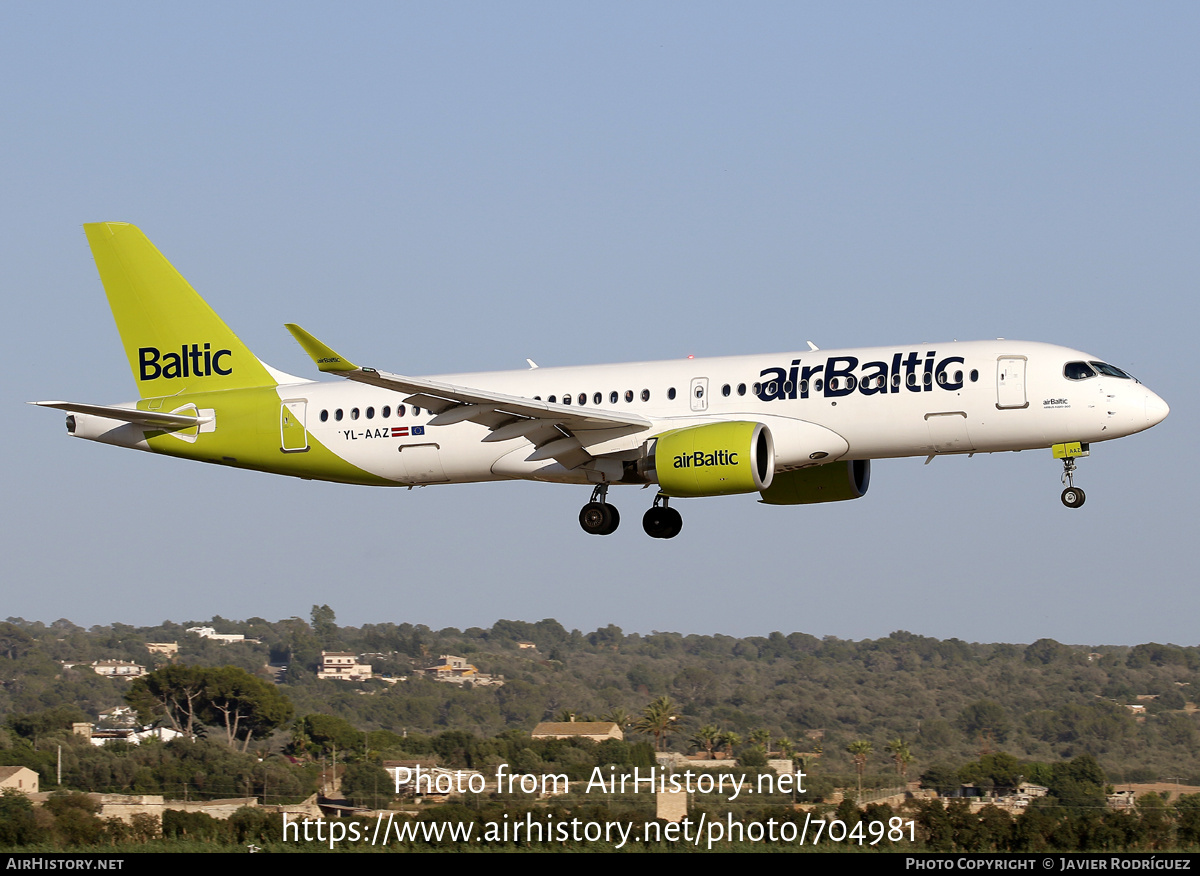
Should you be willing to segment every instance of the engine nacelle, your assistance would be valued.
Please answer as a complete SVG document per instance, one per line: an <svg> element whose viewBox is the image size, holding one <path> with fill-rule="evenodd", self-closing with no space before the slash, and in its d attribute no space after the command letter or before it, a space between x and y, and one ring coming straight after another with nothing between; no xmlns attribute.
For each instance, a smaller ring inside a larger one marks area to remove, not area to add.
<svg viewBox="0 0 1200 876"><path fill-rule="evenodd" d="M870 479L870 460L856 460L844 462L836 462L777 474L768 488L761 491L761 501L766 504L779 505L808 504L848 500L862 497L867 491Z"/></svg>
<svg viewBox="0 0 1200 876"><path fill-rule="evenodd" d="M738 421L714 423L675 430L658 435L646 464L646 477L659 483L662 493L674 497L703 497L763 491L770 487L774 471L774 447L769 429L763 423Z"/></svg>

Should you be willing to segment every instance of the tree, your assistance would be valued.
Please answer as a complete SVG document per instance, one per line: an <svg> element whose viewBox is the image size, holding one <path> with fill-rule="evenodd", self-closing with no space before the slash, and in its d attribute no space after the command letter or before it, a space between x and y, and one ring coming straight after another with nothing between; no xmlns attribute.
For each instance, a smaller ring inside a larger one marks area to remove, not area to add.
<svg viewBox="0 0 1200 876"><path fill-rule="evenodd" d="M345 719L334 715L318 714L310 714L296 721L296 736L301 737L324 752L337 752L342 753L361 750L364 743L363 734Z"/></svg>
<svg viewBox="0 0 1200 876"><path fill-rule="evenodd" d="M972 739L979 735L985 735L1001 742L1005 739L1011 727L1004 707L990 700L980 700L968 704L959 715L958 722L961 729Z"/></svg>
<svg viewBox="0 0 1200 876"><path fill-rule="evenodd" d="M614 707L608 713L604 715L604 720L610 721L617 724L621 728L623 732L633 723L633 717L626 709L619 707Z"/></svg>
<svg viewBox="0 0 1200 876"><path fill-rule="evenodd" d="M0 795L0 846L6 847L19 846L36 841L38 831L32 804L28 796L15 789L7 788Z"/></svg>
<svg viewBox="0 0 1200 876"><path fill-rule="evenodd" d="M190 736L194 735L197 723L204 723L201 715L207 670L202 667L170 665L135 680L125 698L126 702L137 711L139 719L145 724L149 724L165 716L175 729Z"/></svg>
<svg viewBox="0 0 1200 876"><path fill-rule="evenodd" d="M35 643L33 638L23 630L11 623L5 622L0 622L0 654L11 660L15 660L23 656L31 650Z"/></svg>
<svg viewBox="0 0 1200 876"><path fill-rule="evenodd" d="M292 718L292 703L272 685L237 667L192 667L171 665L136 679L125 699L137 711L140 719L147 724L165 715L177 730L193 736L199 724L219 726L225 730L227 742L232 747L248 748L251 739L264 736Z"/></svg>
<svg viewBox="0 0 1200 876"><path fill-rule="evenodd" d="M847 746L847 750L851 755L855 765L858 778L858 800L861 804L862 792L862 781L867 760L872 751L873 747L869 741L861 740L857 740L852 742Z"/></svg>
<svg viewBox="0 0 1200 876"><path fill-rule="evenodd" d="M643 710L641 719L636 723L635 727L638 731L652 734L655 738L655 750L662 750L668 735L678 731L678 717L676 713L676 707L669 697L661 696L653 701Z"/></svg>
<svg viewBox="0 0 1200 876"><path fill-rule="evenodd" d="M324 650L337 650L339 646L339 630L336 624L336 617L332 608L328 604L319 606L313 605L311 613L311 620L313 629Z"/></svg>
<svg viewBox="0 0 1200 876"><path fill-rule="evenodd" d="M204 693L210 713L219 719L225 730L228 743L234 748L241 738L241 750L246 751L252 738L263 737L292 718L293 710L291 702L272 685L239 668L228 666L208 671Z"/></svg>
<svg viewBox="0 0 1200 876"><path fill-rule="evenodd" d="M777 742L778 749L783 758L791 760L795 753L795 744L786 736L781 736Z"/></svg>
<svg viewBox="0 0 1200 876"><path fill-rule="evenodd" d="M740 735L732 730L721 734L721 742L726 748L728 755L732 757L735 746L740 745L742 740Z"/></svg>
<svg viewBox="0 0 1200 876"><path fill-rule="evenodd" d="M886 746L886 750L891 756L896 765L897 773L901 778L906 780L907 775L908 765L912 762L913 757L906 742L902 738L898 737L889 741Z"/></svg>
<svg viewBox="0 0 1200 876"><path fill-rule="evenodd" d="M709 759L712 759L714 749L721 739L721 733L714 725L704 725L698 729L692 738L692 742L699 748L707 752Z"/></svg>

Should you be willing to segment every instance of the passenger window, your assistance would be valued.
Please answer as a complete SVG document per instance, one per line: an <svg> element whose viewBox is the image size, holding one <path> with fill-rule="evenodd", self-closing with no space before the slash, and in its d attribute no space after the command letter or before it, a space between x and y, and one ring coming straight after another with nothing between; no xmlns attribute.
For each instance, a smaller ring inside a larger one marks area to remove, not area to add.
<svg viewBox="0 0 1200 876"><path fill-rule="evenodd" d="M729 397L731 394L731 386L728 384L724 384L722 387L722 393L723 397Z"/></svg>
<svg viewBox="0 0 1200 876"><path fill-rule="evenodd" d="M819 378L814 381L814 391L821 392L823 388L823 380Z"/></svg>
<svg viewBox="0 0 1200 876"><path fill-rule="evenodd" d="M628 403L632 403L634 399L634 394L632 390L626 390L625 395L625 401Z"/></svg>
<svg viewBox="0 0 1200 876"><path fill-rule="evenodd" d="M578 401L581 406L586 405L587 398L586 393L580 393L578 396Z"/></svg>
<svg viewBox="0 0 1200 876"><path fill-rule="evenodd" d="M389 418L391 413L390 406L384 406L381 411L381 417L385 419Z"/></svg>
<svg viewBox="0 0 1200 876"><path fill-rule="evenodd" d="M572 402L572 396L564 394L562 402L565 405L570 405Z"/></svg>
<svg viewBox="0 0 1200 876"><path fill-rule="evenodd" d="M343 418L343 413L342 409L336 409L335 414L335 420L340 422Z"/></svg>
<svg viewBox="0 0 1200 876"><path fill-rule="evenodd" d="M328 410L322 410L320 414L320 420L323 422L327 422L329 415Z"/></svg>
<svg viewBox="0 0 1200 876"><path fill-rule="evenodd" d="M696 399L702 399L704 396L704 388L700 385L696 385L694 394Z"/></svg>
<svg viewBox="0 0 1200 876"><path fill-rule="evenodd" d="M351 420L356 420L360 417L360 412L358 408L353 408L351 411Z"/></svg>
<svg viewBox="0 0 1200 876"><path fill-rule="evenodd" d="M404 405L398 405L396 411L397 417L404 417L405 415L406 409Z"/></svg>
<svg viewBox="0 0 1200 876"><path fill-rule="evenodd" d="M412 409L412 416L417 417L420 415L421 409L415 405Z"/></svg>
<svg viewBox="0 0 1200 876"><path fill-rule="evenodd" d="M970 381L973 383L978 381L979 374L978 370L973 369L970 373Z"/></svg>
<svg viewBox="0 0 1200 876"><path fill-rule="evenodd" d="M961 384L963 380L963 371L959 370L955 372L954 381L957 384Z"/></svg>
<svg viewBox="0 0 1200 876"><path fill-rule="evenodd" d="M596 392L593 396L593 405L598 406L602 403L603 397L600 392Z"/></svg>
<svg viewBox="0 0 1200 876"><path fill-rule="evenodd" d="M556 396L554 395L550 395L547 399L549 403L554 404L556 403Z"/></svg>
<svg viewBox="0 0 1200 876"><path fill-rule="evenodd" d="M648 402L650 399L650 391L647 389L643 389L641 392L641 400L644 402Z"/></svg>
<svg viewBox="0 0 1200 876"><path fill-rule="evenodd" d="M676 397L676 390L674 387L670 387L667 392L667 396L669 400L674 400Z"/></svg>
<svg viewBox="0 0 1200 876"><path fill-rule="evenodd" d="M892 386L896 388L900 387L901 383L901 376L897 373L892 376L891 380Z"/></svg>
<svg viewBox="0 0 1200 876"><path fill-rule="evenodd" d="M740 396L744 396L746 392L746 384L740 383L737 388L737 394Z"/></svg>
<svg viewBox="0 0 1200 876"><path fill-rule="evenodd" d="M616 404L619 400L619 394L616 390L610 392L610 404Z"/></svg>
<svg viewBox="0 0 1200 876"><path fill-rule="evenodd" d="M366 419L373 419L375 414L375 409L372 407L368 407L366 410Z"/></svg>

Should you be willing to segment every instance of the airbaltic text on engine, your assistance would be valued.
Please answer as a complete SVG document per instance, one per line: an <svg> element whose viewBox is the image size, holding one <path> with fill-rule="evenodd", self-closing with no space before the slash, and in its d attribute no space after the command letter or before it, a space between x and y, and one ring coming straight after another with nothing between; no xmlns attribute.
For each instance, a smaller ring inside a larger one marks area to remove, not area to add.
<svg viewBox="0 0 1200 876"><path fill-rule="evenodd" d="M738 465L738 453L729 451L721 450L711 453L705 453L701 451L696 451L690 454L675 455L673 462L674 468L681 468L734 465Z"/></svg>

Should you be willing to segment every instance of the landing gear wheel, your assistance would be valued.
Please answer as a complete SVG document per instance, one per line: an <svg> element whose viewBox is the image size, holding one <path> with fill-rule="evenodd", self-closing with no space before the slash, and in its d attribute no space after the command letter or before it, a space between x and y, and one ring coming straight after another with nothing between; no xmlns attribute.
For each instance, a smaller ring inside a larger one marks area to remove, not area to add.
<svg viewBox="0 0 1200 876"><path fill-rule="evenodd" d="M582 529L589 534L598 535L609 535L618 527L620 518L617 508L609 504L597 502L590 502L580 511L579 520Z"/></svg>
<svg viewBox="0 0 1200 876"><path fill-rule="evenodd" d="M647 510L643 517L643 528L647 535L653 538L665 538L670 528L669 509L655 506Z"/></svg>
<svg viewBox="0 0 1200 876"><path fill-rule="evenodd" d="M643 515L643 529L651 538L672 539L679 534L683 525L682 518L678 511L667 506L664 501L662 497L655 499L655 504ZM658 505L659 500L663 500L664 504Z"/></svg>
<svg viewBox="0 0 1200 876"><path fill-rule="evenodd" d="M1086 497L1084 491L1078 488L1069 487L1061 493L1061 500L1066 507L1073 508L1080 508L1084 503Z"/></svg>

